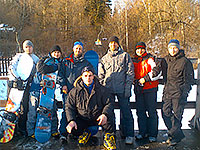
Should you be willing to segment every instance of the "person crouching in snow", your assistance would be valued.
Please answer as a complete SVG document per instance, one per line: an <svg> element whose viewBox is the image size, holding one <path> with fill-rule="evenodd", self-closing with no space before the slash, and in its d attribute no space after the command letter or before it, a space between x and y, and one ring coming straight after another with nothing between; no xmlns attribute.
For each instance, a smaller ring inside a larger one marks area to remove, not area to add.
<svg viewBox="0 0 200 150"><path fill-rule="evenodd" d="M89 127L94 126L102 126L105 132L104 139L104 146L108 149L112 150L116 149L116 143L114 135L115 129L114 105L114 100L108 91L108 89L103 86L99 83L98 78L94 74L93 68L85 67L82 71L82 75L74 82L74 87L69 93L65 103L65 109L68 122L69 122L66 128L68 133L71 133L76 136L79 136L78 141L79 145L85 145L88 141L92 134L92 133Z"/></svg>
<svg viewBox="0 0 200 150"><path fill-rule="evenodd" d="M42 88L40 84L42 76L42 74L52 73L60 70L61 56L62 55L61 48L57 45L56 45L52 47L51 51L48 56L46 56L39 60L38 64L37 65L37 71L33 79L33 81L31 85L30 93L29 108L27 124L27 128L28 136L32 137L34 138L35 136L34 135L37 117L37 109L39 104L40 92L41 88ZM51 130L52 136L56 136L59 135L58 130L58 120L56 110L57 110L55 100L53 105L52 120L52 125ZM59 63L50 65L48 65L44 62L46 62L50 59L53 59L51 58L57 59Z"/></svg>
<svg viewBox="0 0 200 150"><path fill-rule="evenodd" d="M135 47L135 54L133 60L135 77L134 84L134 90L136 101L136 113L138 117L138 120L139 134L135 136L136 140L141 140L146 137L147 138L148 137L149 138L149 142L155 142L157 137L158 131L158 117L156 109L157 101L158 79L161 75L160 69L157 67L153 56L146 51L146 44L143 42L138 42Z"/></svg>

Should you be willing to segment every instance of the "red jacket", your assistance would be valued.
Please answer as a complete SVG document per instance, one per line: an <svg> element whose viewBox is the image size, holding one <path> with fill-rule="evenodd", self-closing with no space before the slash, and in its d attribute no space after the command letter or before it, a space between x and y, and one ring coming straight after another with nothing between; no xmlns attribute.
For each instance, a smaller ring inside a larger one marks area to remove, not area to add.
<svg viewBox="0 0 200 150"><path fill-rule="evenodd" d="M156 64L152 55L145 52L141 57L140 57L136 55L135 56L133 59L134 69L135 76L135 80L140 80L138 79L144 78L145 80L144 87L143 85L143 90L148 89L157 88L158 86L158 80L152 75L153 69L156 65Z"/></svg>

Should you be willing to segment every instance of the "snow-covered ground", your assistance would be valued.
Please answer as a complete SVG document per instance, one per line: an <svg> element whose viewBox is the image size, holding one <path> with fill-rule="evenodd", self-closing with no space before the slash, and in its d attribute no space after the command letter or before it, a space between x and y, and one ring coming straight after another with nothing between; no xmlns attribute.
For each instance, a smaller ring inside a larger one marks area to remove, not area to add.
<svg viewBox="0 0 200 150"><path fill-rule="evenodd" d="M184 111L182 124L182 128L185 129L189 129L188 122L193 117L195 113L195 109L185 109ZM196 93L197 87L195 84L193 87L192 85L192 90L190 92L187 100L190 101L196 101ZM159 109L158 108L159 124L159 129L166 129L166 128L163 121L161 114L161 110ZM118 130L120 128L118 128L120 121L120 111L119 109L115 109L116 122L116 126ZM132 113L134 118L134 126L135 130L138 130L137 119L136 110L134 109L132 109ZM159 85L158 94L158 96L157 101L160 102L162 101L162 97L163 85ZM6 88L2 86L6 84L1 83L1 79L0 81L0 90L1 88L0 94L0 98L6 96L3 94L7 93L2 91L3 88ZM135 96L132 88L132 95L130 99L131 102L134 102L135 100ZM61 118L61 114L62 110L60 108L58 111L58 116L59 120ZM195 70L195 78L197 78L197 70ZM0 107L0 109L4 109L2 108Z"/></svg>

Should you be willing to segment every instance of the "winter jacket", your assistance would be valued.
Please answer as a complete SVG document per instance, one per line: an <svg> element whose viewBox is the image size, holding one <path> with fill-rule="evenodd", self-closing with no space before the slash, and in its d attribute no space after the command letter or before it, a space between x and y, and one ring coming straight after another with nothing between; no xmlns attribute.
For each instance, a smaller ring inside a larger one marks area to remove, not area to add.
<svg viewBox="0 0 200 150"><path fill-rule="evenodd" d="M179 52L176 56L172 57L171 55L168 55L162 60L161 65L164 74L163 75L164 81L165 79L165 84L163 92L163 98L168 99L172 98L176 98L178 99L182 97L182 96L186 98L187 97L189 92L191 89L191 85L193 84L194 80L194 72L193 67L191 62L186 58L184 53Z"/></svg>
<svg viewBox="0 0 200 150"><path fill-rule="evenodd" d="M62 63L60 71L58 77L58 82L61 86L65 86L66 85L68 89L69 92L73 87L73 84L76 79L81 75L81 72L84 67L89 66L93 68L92 65L88 62L90 61L85 60L82 56L78 58L75 58L73 53L71 53L68 57L64 58Z"/></svg>
<svg viewBox="0 0 200 150"><path fill-rule="evenodd" d="M49 54L50 55L46 56L39 60L39 61L36 66L37 70L33 78L33 80L31 84L30 93L30 95L37 97L39 97L40 90L41 88L40 83L42 78L42 74L52 73L60 69L60 67L61 59L57 59L58 61L58 63L55 63L55 58L54 58ZM48 61L53 59L52 64L48 64Z"/></svg>
<svg viewBox="0 0 200 150"><path fill-rule="evenodd" d="M16 71L19 59L22 57L20 56L27 55L29 54L23 53L17 53L13 58L11 62L11 66L10 64L9 69L10 74L14 77L10 77L14 79L15 78L19 78L19 76L17 72ZM33 54L28 55L33 59L33 65L34 65L32 69L31 75L35 73L36 69L35 67L37 63L39 60L39 58L34 54Z"/></svg>
<svg viewBox="0 0 200 150"><path fill-rule="evenodd" d="M134 66L132 61L131 58L127 52L125 52L119 47L120 48L116 51L108 50L107 54L104 56L102 58L98 67L98 74L100 81L100 83L104 85L111 90L112 93L129 93L128 95L131 96L130 93L131 89L134 78Z"/></svg>
<svg viewBox="0 0 200 150"><path fill-rule="evenodd" d="M113 119L114 115L114 100L110 95L107 88L103 87L99 82L96 76L94 79L94 83L93 88L91 92L91 94L90 95L87 88L85 87L81 77L76 80L74 87L75 86L69 93L66 101L65 102L65 109L68 122L72 121L72 120L76 121L76 118L79 117L85 120L96 120L101 114L105 114L108 118L109 119Z"/></svg>
<svg viewBox="0 0 200 150"><path fill-rule="evenodd" d="M161 73L157 74L158 73L154 71L154 68L157 67L153 56L152 55L145 52L141 57L140 57L136 55L134 56L133 61L134 66L135 80L137 81L142 78L146 79L145 80L145 82L141 89L142 89L141 92L147 92L153 90L157 90L158 84L158 80L161 75ZM135 87L138 86L136 82Z"/></svg>

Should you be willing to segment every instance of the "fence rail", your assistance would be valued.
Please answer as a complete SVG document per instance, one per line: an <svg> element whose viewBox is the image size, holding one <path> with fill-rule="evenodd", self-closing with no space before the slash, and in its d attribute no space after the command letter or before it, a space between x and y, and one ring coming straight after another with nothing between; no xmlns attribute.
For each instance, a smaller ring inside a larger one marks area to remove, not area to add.
<svg viewBox="0 0 200 150"><path fill-rule="evenodd" d="M7 76L8 74L8 67L10 64L11 59L12 61L12 57L4 58L6 57L0 57L0 76Z"/></svg>

